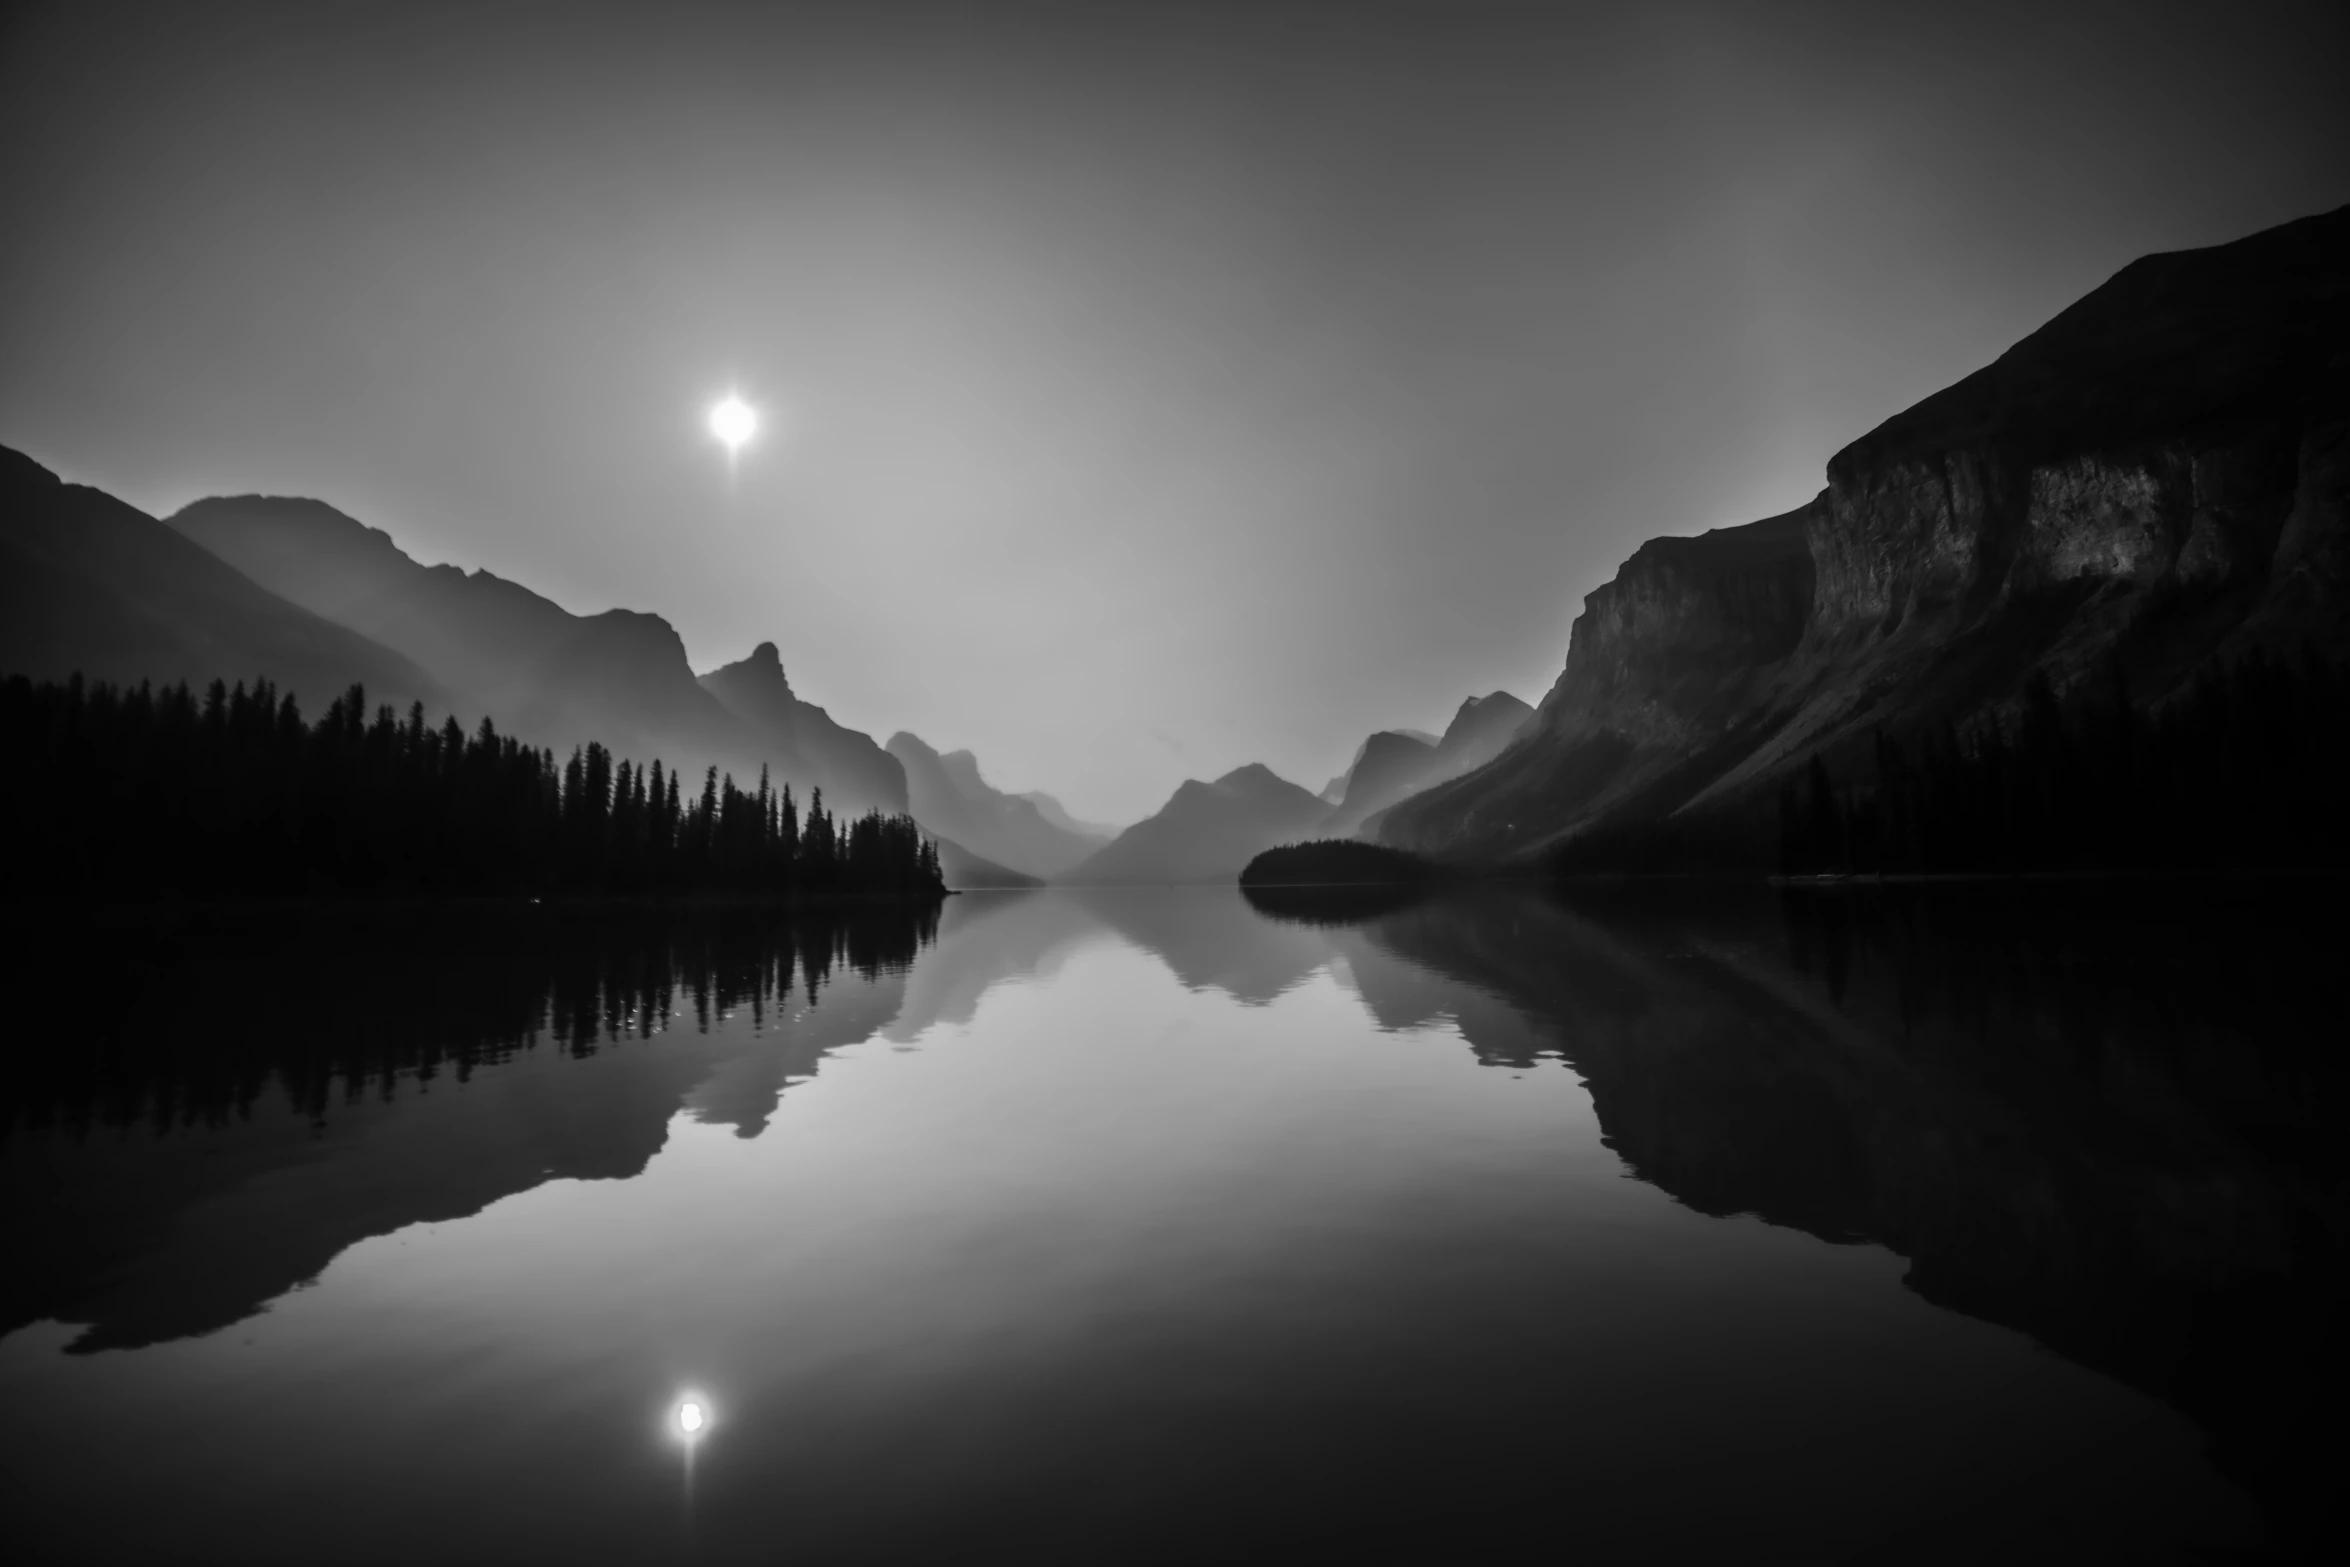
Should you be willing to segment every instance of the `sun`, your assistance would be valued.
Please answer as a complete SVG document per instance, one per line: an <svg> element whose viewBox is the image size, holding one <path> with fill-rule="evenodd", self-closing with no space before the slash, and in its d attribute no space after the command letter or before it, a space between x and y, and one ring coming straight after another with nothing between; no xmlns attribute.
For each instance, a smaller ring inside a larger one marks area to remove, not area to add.
<svg viewBox="0 0 2350 1567"><path fill-rule="evenodd" d="M753 439L757 432L759 423L758 412L737 395L730 393L708 410L707 423L711 433L732 455Z"/></svg>

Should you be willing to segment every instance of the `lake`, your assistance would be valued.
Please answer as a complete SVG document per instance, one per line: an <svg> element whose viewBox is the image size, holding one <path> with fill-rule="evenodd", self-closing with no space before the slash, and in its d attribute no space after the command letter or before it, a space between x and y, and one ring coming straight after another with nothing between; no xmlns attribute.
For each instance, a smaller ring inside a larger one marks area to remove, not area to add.
<svg viewBox="0 0 2350 1567"><path fill-rule="evenodd" d="M2296 1540L2321 1527L2341 1457L2340 920L2329 892L2098 892L2030 885L1952 890L1483 890L1412 903L1311 900L1262 910L1234 889L964 894L933 914L515 914L20 930L4 1142L10 1279L0 1297L0 1452L17 1559L744 1561L2135 1561Z"/></svg>

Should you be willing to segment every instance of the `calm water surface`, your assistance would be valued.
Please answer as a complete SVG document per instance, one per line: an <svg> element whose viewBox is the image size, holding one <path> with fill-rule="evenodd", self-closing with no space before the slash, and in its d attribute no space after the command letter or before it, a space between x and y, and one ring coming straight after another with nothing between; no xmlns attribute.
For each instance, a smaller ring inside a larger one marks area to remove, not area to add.
<svg viewBox="0 0 2350 1567"><path fill-rule="evenodd" d="M9 1532L41 1559L726 1561L1735 1560L2131 1560L2295 1538L2318 1524L2339 1451L2309 1434L2336 1405L2339 1223L2332 932L2303 920L1858 893L1572 903L1526 893L1271 918L1229 891L964 895L929 921L527 920L474 929L110 934L41 960L17 992L64 996L19 1031L1 1162L14 1269L0 1301L0 1440ZM710 1411L691 1443L674 1426L687 1397Z"/></svg>

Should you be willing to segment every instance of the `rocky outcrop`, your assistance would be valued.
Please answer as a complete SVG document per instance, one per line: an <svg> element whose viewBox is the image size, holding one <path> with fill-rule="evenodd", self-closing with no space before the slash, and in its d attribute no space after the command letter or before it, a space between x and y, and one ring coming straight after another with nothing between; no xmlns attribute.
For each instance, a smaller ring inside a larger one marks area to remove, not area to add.
<svg viewBox="0 0 2350 1567"><path fill-rule="evenodd" d="M1696 811L1739 812L1815 753L1848 768L1876 726L1899 730L2007 711L2036 672L2060 691L2115 665L2141 700L2159 703L2210 662L2255 647L2350 651L2350 207L2211 249L2142 258L1982 370L1884 423L1830 459L1824 493L1801 510L1743 528L1645 544L1576 620L1565 670L1521 743L1485 769L1388 812L1373 825L1384 842L1468 860L1528 857L1602 823Z"/></svg>
<svg viewBox="0 0 2350 1567"><path fill-rule="evenodd" d="M153 517L93 488L68 484L28 457L0 447L0 673L59 680L74 674L120 684L271 680L314 717L353 683L364 685L371 701L446 703L447 692L409 657L257 583Z"/></svg>
<svg viewBox="0 0 2350 1567"><path fill-rule="evenodd" d="M751 729L760 754L782 758L773 764L779 776L799 783L803 789L822 789L835 811L883 810L894 814L909 809L907 780L900 763L867 735L839 724L821 707L801 699L791 689L774 642L763 642L746 658L700 676L699 686Z"/></svg>

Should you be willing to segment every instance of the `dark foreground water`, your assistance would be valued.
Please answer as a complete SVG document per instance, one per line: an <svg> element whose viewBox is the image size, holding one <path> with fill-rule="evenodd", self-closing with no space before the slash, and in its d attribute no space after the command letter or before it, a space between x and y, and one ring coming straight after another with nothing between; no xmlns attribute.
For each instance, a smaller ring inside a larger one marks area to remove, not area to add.
<svg viewBox="0 0 2350 1567"><path fill-rule="evenodd" d="M1480 896L1272 919L1229 891L963 896L929 919L526 919L19 933L4 1142L7 1281L0 1295L0 1468L15 1559L249 1561L2087 1561L2327 1542L2342 1458L2340 928L2330 897L2023 892Z"/></svg>

